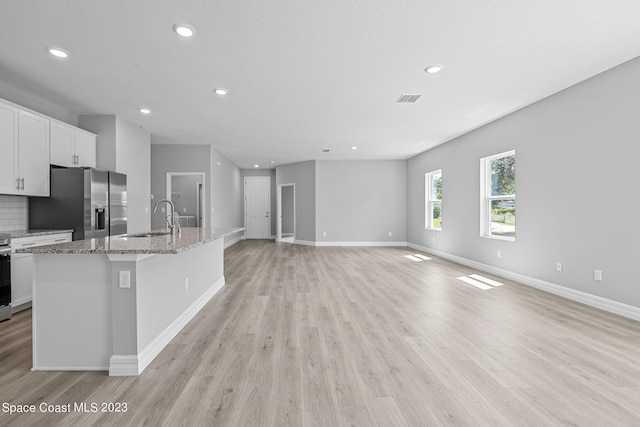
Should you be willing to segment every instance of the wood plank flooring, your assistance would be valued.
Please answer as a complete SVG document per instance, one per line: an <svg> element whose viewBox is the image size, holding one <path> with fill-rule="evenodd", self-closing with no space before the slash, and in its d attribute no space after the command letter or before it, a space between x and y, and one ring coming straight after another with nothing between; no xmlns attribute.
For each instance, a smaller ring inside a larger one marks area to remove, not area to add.
<svg viewBox="0 0 640 427"><path fill-rule="evenodd" d="M640 426L640 323L584 306L549 294L436 258L417 262L404 257L416 252L406 248L309 247L256 240L240 242L225 251L226 285L139 377L109 377L104 372L31 372L31 311L20 312L9 322L0 323L0 404L64 405L78 403L127 403L127 413L90 412L15 414L0 413L0 425L199 426ZM456 278L475 273L501 282L505 285L482 291Z"/></svg>

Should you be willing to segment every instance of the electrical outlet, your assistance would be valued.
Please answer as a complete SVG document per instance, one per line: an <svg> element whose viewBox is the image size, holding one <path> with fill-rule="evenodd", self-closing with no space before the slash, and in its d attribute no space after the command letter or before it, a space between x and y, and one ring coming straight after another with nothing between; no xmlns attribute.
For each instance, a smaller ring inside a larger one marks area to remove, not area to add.
<svg viewBox="0 0 640 427"><path fill-rule="evenodd" d="M119 271L119 288L129 288L131 287L130 278L130 271Z"/></svg>
<svg viewBox="0 0 640 427"><path fill-rule="evenodd" d="M392 232L390 232L392 231L388 232L388 236L391 237L392 236Z"/></svg>
<svg viewBox="0 0 640 427"><path fill-rule="evenodd" d="M497 258L501 258L501 250L497 250Z"/></svg>
<svg viewBox="0 0 640 427"><path fill-rule="evenodd" d="M185 278L185 282L184 284L185 290L188 290L189 288L189 278Z"/></svg>
<svg viewBox="0 0 640 427"><path fill-rule="evenodd" d="M556 262L556 270L557 272L561 272L563 268L562 263L560 262Z"/></svg>
<svg viewBox="0 0 640 427"><path fill-rule="evenodd" d="M602 271L600 270L594 270L594 280L598 281L602 281Z"/></svg>
<svg viewBox="0 0 640 427"><path fill-rule="evenodd" d="M327 233L325 230L323 233L323 236L326 236L327 234Z"/></svg>

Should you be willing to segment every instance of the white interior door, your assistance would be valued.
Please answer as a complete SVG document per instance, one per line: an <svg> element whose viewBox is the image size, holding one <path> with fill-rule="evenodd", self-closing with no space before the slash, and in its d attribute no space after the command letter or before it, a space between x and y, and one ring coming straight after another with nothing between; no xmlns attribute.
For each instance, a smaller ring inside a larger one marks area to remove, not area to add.
<svg viewBox="0 0 640 427"><path fill-rule="evenodd" d="M270 177L245 177L244 185L245 205L245 236L249 239L270 239Z"/></svg>

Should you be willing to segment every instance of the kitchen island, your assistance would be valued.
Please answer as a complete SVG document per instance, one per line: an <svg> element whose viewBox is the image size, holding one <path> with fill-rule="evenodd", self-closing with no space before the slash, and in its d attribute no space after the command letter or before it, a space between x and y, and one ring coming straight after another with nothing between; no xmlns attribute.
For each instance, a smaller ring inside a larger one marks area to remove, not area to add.
<svg viewBox="0 0 640 427"><path fill-rule="evenodd" d="M139 375L175 336L224 285L224 237L243 231L240 227L222 228L183 228L179 235L163 234L144 234L115 236L75 241L56 245L25 249L18 251L34 254L33 301L33 370L108 370L112 376Z"/></svg>

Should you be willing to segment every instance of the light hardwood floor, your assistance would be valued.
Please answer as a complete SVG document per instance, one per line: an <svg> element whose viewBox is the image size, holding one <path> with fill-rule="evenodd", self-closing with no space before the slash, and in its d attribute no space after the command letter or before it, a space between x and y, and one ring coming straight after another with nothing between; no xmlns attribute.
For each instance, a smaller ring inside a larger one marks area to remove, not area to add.
<svg viewBox="0 0 640 427"><path fill-rule="evenodd" d="M225 251L226 285L139 377L108 377L105 373L31 372L30 311L20 312L12 321L0 323L0 403L21 404L127 403L127 413L0 414L0 425L267 426L640 426L640 324L505 280L436 258L418 263L404 257L416 252L406 248L317 248L261 241L242 241ZM483 291L460 281L456 277L475 273L503 282L504 286Z"/></svg>

